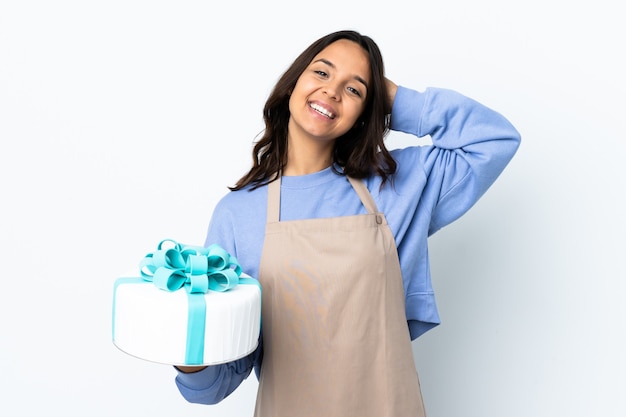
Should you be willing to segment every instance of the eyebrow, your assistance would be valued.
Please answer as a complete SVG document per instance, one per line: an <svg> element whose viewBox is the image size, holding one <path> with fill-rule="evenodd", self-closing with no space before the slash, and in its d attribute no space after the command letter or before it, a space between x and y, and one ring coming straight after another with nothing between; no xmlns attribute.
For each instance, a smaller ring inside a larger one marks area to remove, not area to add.
<svg viewBox="0 0 626 417"><path fill-rule="evenodd" d="M334 64L326 59L322 58L321 58L317 60L313 63L322 62L331 67L332 68L336 68ZM354 79L357 81L361 83L365 86L366 90L368 87L368 86L365 80L361 77L355 74Z"/></svg>

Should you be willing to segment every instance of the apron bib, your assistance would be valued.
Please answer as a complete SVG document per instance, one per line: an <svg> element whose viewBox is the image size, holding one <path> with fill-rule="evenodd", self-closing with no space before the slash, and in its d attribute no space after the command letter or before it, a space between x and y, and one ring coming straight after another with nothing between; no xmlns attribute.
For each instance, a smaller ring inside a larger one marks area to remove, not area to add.
<svg viewBox="0 0 626 417"><path fill-rule="evenodd" d="M255 411L255 417L423 417L425 413L406 320L403 284L394 238L383 214L379 213L373 199L362 181L349 179L369 214L280 222L280 178L268 185L268 215L259 275L263 291L262 309L264 354Z"/></svg>

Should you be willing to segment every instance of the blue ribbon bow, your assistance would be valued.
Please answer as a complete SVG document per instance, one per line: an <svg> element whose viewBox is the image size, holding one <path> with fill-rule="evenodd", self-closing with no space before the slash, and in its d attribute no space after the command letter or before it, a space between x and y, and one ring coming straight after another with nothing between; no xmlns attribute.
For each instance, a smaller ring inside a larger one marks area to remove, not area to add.
<svg viewBox="0 0 626 417"><path fill-rule="evenodd" d="M151 282L159 288L168 291L175 291L183 287L188 293L206 293L209 289L213 291L226 291L238 285L241 272L241 268L235 257L230 256L220 245L214 244L206 248L197 246L183 245L171 239L165 239L158 244L157 250L146 255L140 264L140 271L143 279Z"/></svg>

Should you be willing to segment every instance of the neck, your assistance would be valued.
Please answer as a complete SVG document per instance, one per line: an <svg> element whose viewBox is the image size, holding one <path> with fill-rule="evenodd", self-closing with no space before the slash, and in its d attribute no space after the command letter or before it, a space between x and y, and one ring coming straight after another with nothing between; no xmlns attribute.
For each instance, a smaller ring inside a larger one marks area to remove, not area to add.
<svg viewBox="0 0 626 417"><path fill-rule="evenodd" d="M296 143L296 141L289 140L288 145L288 154L287 163L283 171L283 175L288 176L306 175L318 172L328 167L332 164L332 160L333 142L319 143Z"/></svg>

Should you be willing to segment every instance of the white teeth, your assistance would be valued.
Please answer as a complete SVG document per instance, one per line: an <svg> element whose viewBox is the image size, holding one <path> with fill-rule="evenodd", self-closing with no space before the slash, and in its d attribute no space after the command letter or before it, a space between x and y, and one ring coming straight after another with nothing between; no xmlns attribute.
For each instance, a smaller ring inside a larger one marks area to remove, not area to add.
<svg viewBox="0 0 626 417"><path fill-rule="evenodd" d="M317 111L318 112L326 116L331 119L334 118L334 114L330 112L322 107L316 104L312 103L310 103L310 107Z"/></svg>

